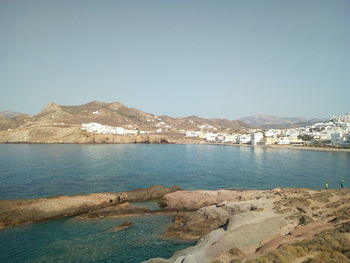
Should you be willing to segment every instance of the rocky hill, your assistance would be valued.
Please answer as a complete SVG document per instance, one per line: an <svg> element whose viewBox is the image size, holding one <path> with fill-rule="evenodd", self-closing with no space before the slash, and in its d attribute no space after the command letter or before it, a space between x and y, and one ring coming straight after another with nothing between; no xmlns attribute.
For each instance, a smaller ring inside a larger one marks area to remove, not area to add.
<svg viewBox="0 0 350 263"><path fill-rule="evenodd" d="M182 130L198 130L200 129L208 131L235 131L245 129L248 125L240 121L221 119L206 119L195 116L180 118L175 118L163 115L159 116L132 108L127 107L118 102L108 103L93 101L86 104L75 106L63 106L51 102L40 112L35 116L21 115L10 118L5 118L0 116L0 142L9 142L50 143L54 142L71 143L80 143L103 142L111 143L126 142L151 142L154 137L156 141L164 139L176 142L180 138L185 137L179 132ZM142 136L130 135L122 136L112 135L90 134L80 129L81 123L90 123L93 122L116 127L122 127L126 129L141 130L147 132L148 136Z"/></svg>

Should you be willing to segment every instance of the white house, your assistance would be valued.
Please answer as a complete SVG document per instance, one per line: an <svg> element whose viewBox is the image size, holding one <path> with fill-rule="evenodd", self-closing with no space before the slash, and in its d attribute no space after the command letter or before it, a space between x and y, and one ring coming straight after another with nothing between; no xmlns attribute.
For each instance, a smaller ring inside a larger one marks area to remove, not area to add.
<svg viewBox="0 0 350 263"><path fill-rule="evenodd" d="M206 140L212 142L216 141L217 134L215 133L206 133Z"/></svg>
<svg viewBox="0 0 350 263"><path fill-rule="evenodd" d="M236 140L237 136L233 134L232 135L228 134L226 134L225 137L224 142L236 142Z"/></svg>
<svg viewBox="0 0 350 263"><path fill-rule="evenodd" d="M88 132L102 134L115 134L119 135L132 134L136 134L139 132L136 130L131 130L125 129L122 127L116 127L105 125L103 125L99 123L91 122L93 123L83 123L80 128L83 130L85 130Z"/></svg>
<svg viewBox="0 0 350 263"><path fill-rule="evenodd" d="M186 131L185 136L188 137L199 137L199 136L201 132L199 131Z"/></svg>
<svg viewBox="0 0 350 263"><path fill-rule="evenodd" d="M334 145L340 145L338 146L345 145L349 145L350 143L350 133L342 131L336 131L338 132L333 132L331 135L331 143Z"/></svg>
<svg viewBox="0 0 350 263"><path fill-rule="evenodd" d="M244 144L250 143L251 141L251 135L249 134L242 134L238 136L237 139L237 143Z"/></svg>
<svg viewBox="0 0 350 263"><path fill-rule="evenodd" d="M252 145L256 145L260 142L261 142L264 136L263 133L259 132L255 132L257 133L251 133L251 143Z"/></svg>
<svg viewBox="0 0 350 263"><path fill-rule="evenodd" d="M278 144L283 145L291 144L290 137L285 137L287 136L283 137L279 137L279 139Z"/></svg>

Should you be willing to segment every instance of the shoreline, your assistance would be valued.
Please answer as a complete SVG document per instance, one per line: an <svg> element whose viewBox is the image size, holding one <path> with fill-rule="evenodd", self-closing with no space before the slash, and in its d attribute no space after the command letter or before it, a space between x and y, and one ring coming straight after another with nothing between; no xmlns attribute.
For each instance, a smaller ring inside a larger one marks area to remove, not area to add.
<svg viewBox="0 0 350 263"><path fill-rule="evenodd" d="M206 263L218 262L222 263L241 262L253 263L264 262L275 262L273 255L280 254L281 258L286 257L284 262L295 262L288 259L305 258L312 258L319 262L319 256L325 253L338 253L342 257L348 257L343 247L334 246L333 240L341 240L344 245L350 247L350 205L348 201L350 197L350 189L315 190L306 188L277 188L269 190L229 190L225 189L215 190L193 190L185 191L178 187L174 186L167 188L159 185L144 189L137 189L125 192L110 192L81 195L61 196L33 199L0 200L0 228L5 228L68 217L74 220L82 221L87 220L99 220L103 218L112 218L125 219L129 217L141 217L153 215L164 215L174 217L173 221L158 238L178 241L183 243L196 242L193 246L177 251L169 259L152 258L144 262L153 263L197 262ZM122 224L107 230L112 232L121 231L126 231L134 226L126 220ZM159 209L151 209L135 203L159 199ZM297 253L293 249L285 251L284 248L300 246L301 242L312 249L298 249Z"/></svg>
<svg viewBox="0 0 350 263"><path fill-rule="evenodd" d="M165 143L159 142L160 143L150 142L146 143L142 142L125 142L103 143L87 143L65 142L0 142L0 144L15 144L38 145L56 145L54 144L63 145L107 145L130 144L134 144L157 145L170 145L168 144L175 145L212 145L225 146L246 147L250 148L271 149L280 149L303 150L313 151L336 152L341 152L350 153L350 148L346 149L327 147L302 146L284 145L256 145L256 146L245 144L218 143L211 143L203 141L189 141L185 142L169 142Z"/></svg>
<svg viewBox="0 0 350 263"><path fill-rule="evenodd" d="M267 148L273 149L271 148L278 149L285 149L302 150L321 151L345 152L350 152L350 148L348 149L344 149L328 147L323 147L303 146L283 145L257 145L255 146L247 144L239 144L219 143L208 143L204 142L202 143L182 143L185 144L193 144L212 145L232 146L241 147L256 148L269 149ZM174 143L177 144L182 144L180 143Z"/></svg>

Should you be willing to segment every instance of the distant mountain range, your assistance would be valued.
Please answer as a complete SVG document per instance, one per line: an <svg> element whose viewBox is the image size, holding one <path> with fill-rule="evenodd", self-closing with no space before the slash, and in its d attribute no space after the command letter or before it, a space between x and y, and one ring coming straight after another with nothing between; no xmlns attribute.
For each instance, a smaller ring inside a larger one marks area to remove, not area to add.
<svg viewBox="0 0 350 263"><path fill-rule="evenodd" d="M26 123L26 121L30 119L30 116L26 114L12 111L8 110L4 111L1 111L0 114L0 130L14 129Z"/></svg>
<svg viewBox="0 0 350 263"><path fill-rule="evenodd" d="M11 118L16 117L22 115L28 115L23 113L22 113L9 110L3 110L5 111L0 111L0 117L7 118Z"/></svg>
<svg viewBox="0 0 350 263"><path fill-rule="evenodd" d="M297 117L288 118L286 117L279 117L267 115L255 115L253 116L245 117L238 119L241 121L253 127L255 127L265 129L274 128L276 129L283 128L298 127L310 125L319 122L325 121L328 119L323 119L317 118L309 119Z"/></svg>

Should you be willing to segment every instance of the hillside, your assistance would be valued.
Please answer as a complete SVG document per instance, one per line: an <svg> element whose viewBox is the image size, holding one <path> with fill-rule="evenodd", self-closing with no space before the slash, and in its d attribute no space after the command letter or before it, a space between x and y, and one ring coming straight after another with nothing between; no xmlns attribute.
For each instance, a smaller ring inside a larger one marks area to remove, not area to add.
<svg viewBox="0 0 350 263"><path fill-rule="evenodd" d="M80 129L80 124L93 122L116 127L122 127L126 129L141 130L151 134L156 134L157 139L161 134L164 139L172 138L176 141L179 136L183 137L180 133L181 130L198 130L200 129L208 131L235 131L244 129L250 127L241 121L221 119L205 119L197 116L193 116L182 118L176 118L163 115L159 116L141 111L137 109L127 107L119 102L108 103L93 101L86 104L75 106L63 106L51 102L40 112L35 116L21 115L10 118L0 117L0 142L67 142L80 143L101 141L104 142L135 142L135 136L127 136L121 137L92 134L85 132ZM138 136L139 140L144 141L146 137Z"/></svg>
<svg viewBox="0 0 350 263"><path fill-rule="evenodd" d="M240 121L232 121L224 119L206 119L195 116L193 116L182 118L175 118L164 115L159 116L141 111L137 109L127 107L118 102L108 103L93 101L86 104L75 106L61 106L54 103L49 103L47 107L38 114L33 117L33 122L57 123L60 122L67 124L74 124L79 125L82 123L97 122L105 125L116 126L126 126L130 128L149 130L153 130L162 127L166 127L166 129L172 129L176 130L185 129L198 129L198 126L203 125L212 126L218 129L228 129L239 130L248 127L247 125Z"/></svg>

